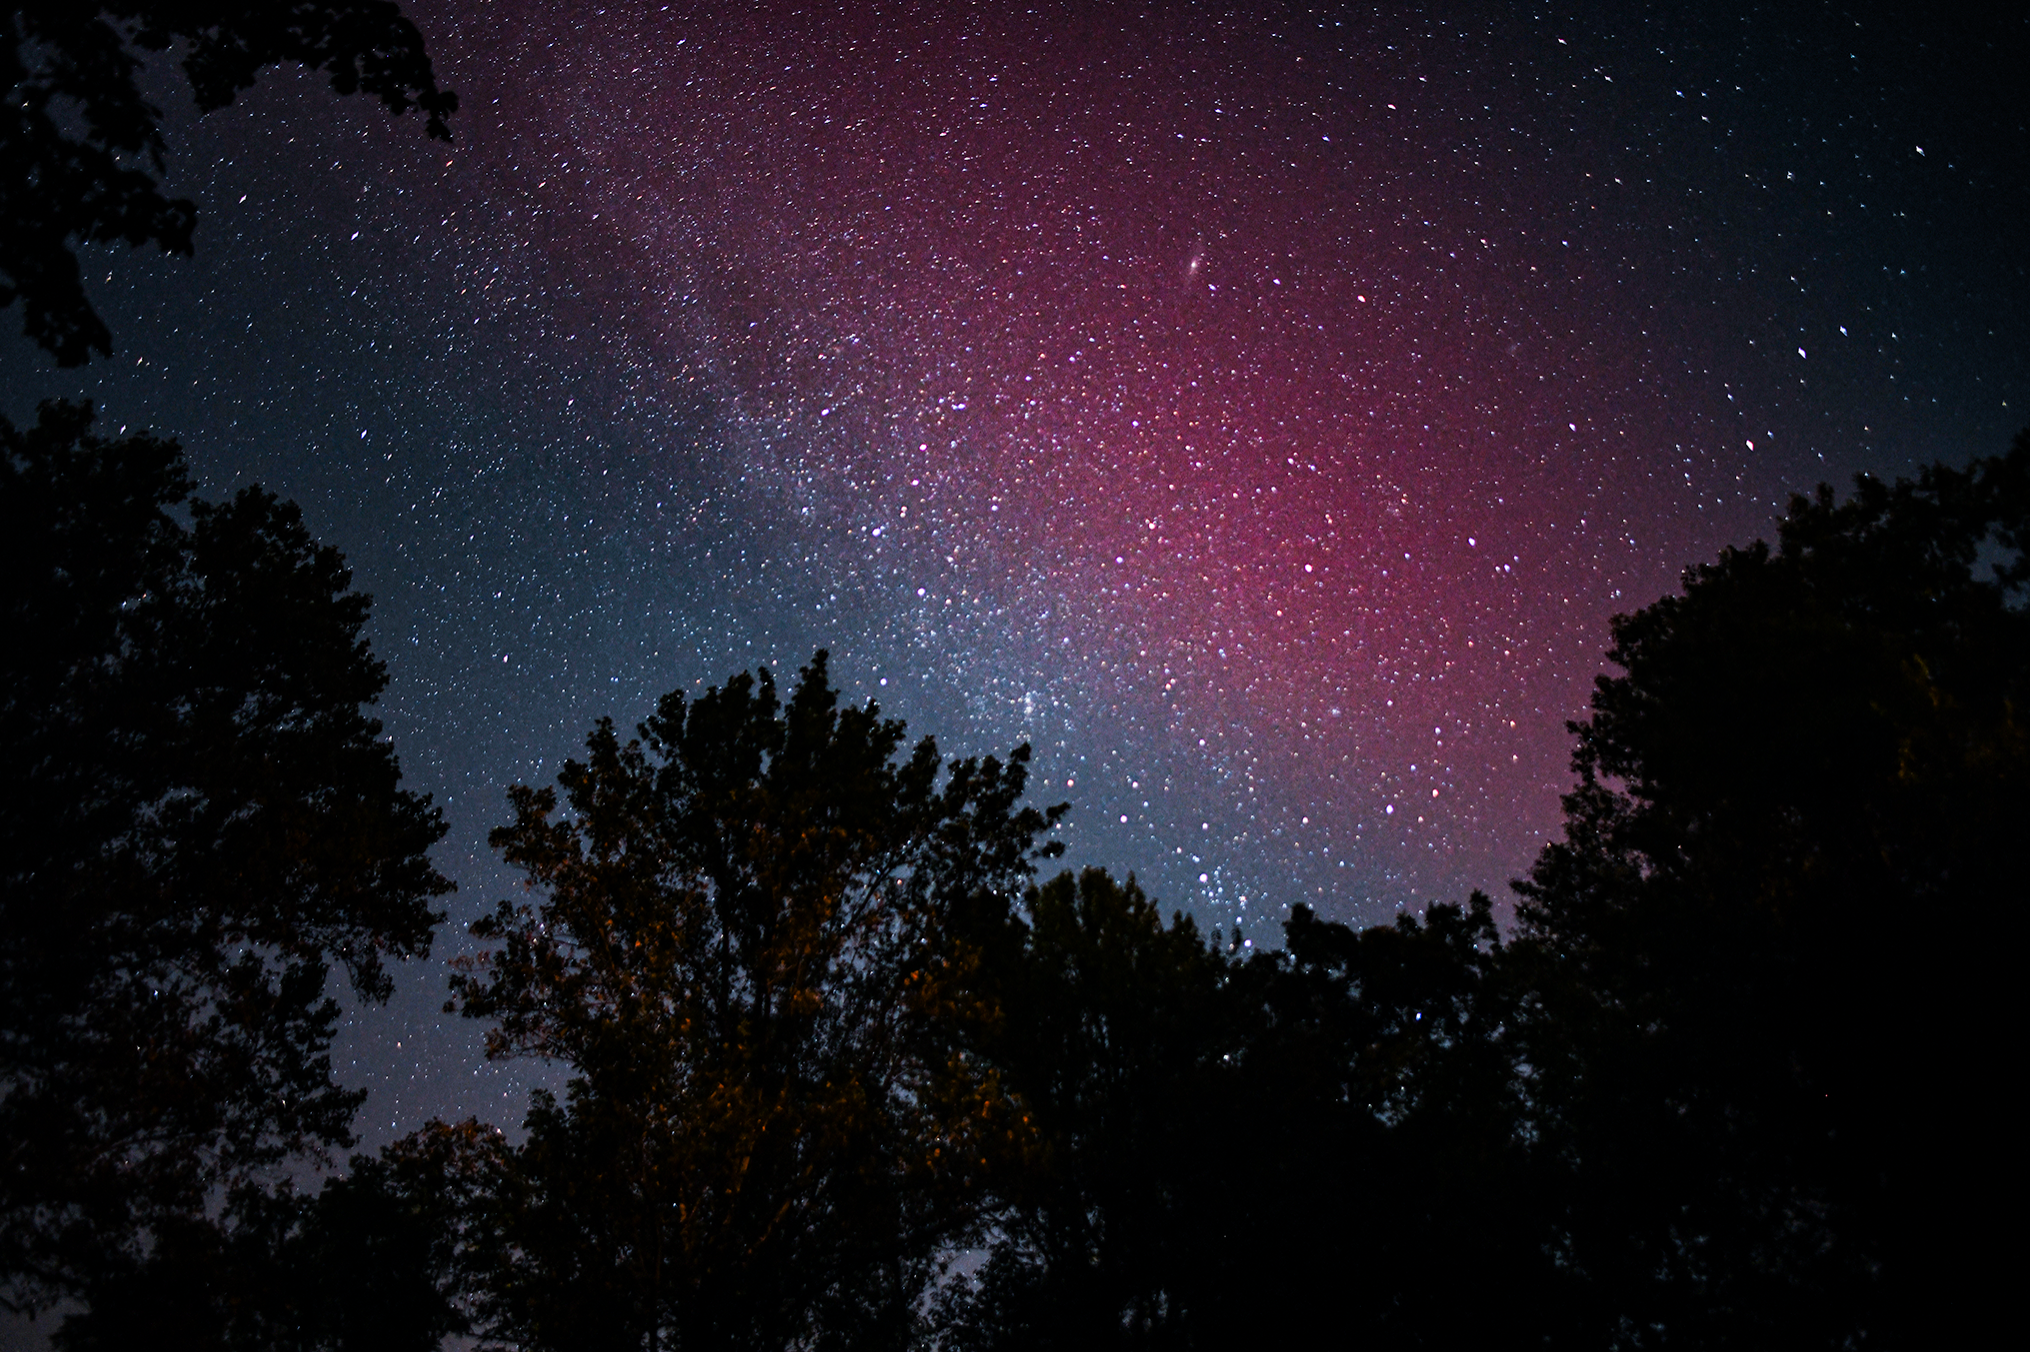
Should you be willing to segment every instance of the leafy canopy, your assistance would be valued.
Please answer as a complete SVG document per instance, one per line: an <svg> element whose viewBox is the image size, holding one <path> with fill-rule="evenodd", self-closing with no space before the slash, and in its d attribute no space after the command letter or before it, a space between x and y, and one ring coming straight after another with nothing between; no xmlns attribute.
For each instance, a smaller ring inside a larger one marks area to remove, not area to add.
<svg viewBox="0 0 2030 1352"><path fill-rule="evenodd" d="M1544 1155L1573 1172L1559 1226L1604 1328L1626 1323L1697 1343L1932 1339L1968 1302L1941 1296L1922 1324L1902 1325L1912 1292L1978 1288L1984 1262L1952 1208L2006 1172L1987 1090L2018 1026L2004 939L2025 875L2022 829L2030 810L2030 433L2005 455L1888 484L1864 477L1845 503L1828 489L1793 499L1776 548L1759 543L1687 572L1683 592L1615 622L1611 662L1577 737L1564 840L1546 849L1522 884L1520 959L1535 964L1523 1043ZM1926 1147L1948 1128L1959 1137L1944 1154Z"/></svg>
<svg viewBox="0 0 2030 1352"><path fill-rule="evenodd" d="M526 1145L504 1166L499 1265L487 1282L494 1333L546 1347L593 1326L617 1339L768 1344L904 1324L931 1251L968 1222L968 1201L994 1147L1024 1125L993 1075L957 1046L954 1025L982 1015L970 993L969 917L1013 907L1037 860L1062 848L1037 841L1065 810L1020 806L1029 752L944 763L930 738L903 752L904 727L872 705L840 708L820 651L782 704L770 673L739 676L693 701L672 692L626 744L604 720L559 777L567 816L554 789L514 788L515 819L491 839L528 877L534 901L503 904L472 931L497 946L454 978L451 1009L493 1021L489 1053L561 1059L575 1070L565 1105L539 1097Z"/></svg>
<svg viewBox="0 0 2030 1352"><path fill-rule="evenodd" d="M0 650L0 998L0 1300L28 1310L139 1254L165 1223L203 1215L211 1191L253 1178L294 1152L345 1145L361 1094L335 1084L327 1054L338 1006L324 995L330 965L343 965L362 998L384 999L392 988L386 960L424 955L440 915L429 904L452 888L426 857L445 825L428 800L400 788L396 756L366 712L387 681L361 635L369 611L337 552L312 540L295 507L253 487L220 504L196 499L178 447L145 435L104 441L91 433L90 407L52 403L25 432L0 419L0 547L7 641Z"/></svg>

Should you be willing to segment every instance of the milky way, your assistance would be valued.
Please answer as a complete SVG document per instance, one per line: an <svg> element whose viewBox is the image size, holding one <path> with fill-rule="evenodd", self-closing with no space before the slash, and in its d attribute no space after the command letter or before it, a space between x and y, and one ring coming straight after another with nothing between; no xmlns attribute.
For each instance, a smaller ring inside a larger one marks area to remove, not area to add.
<svg viewBox="0 0 2030 1352"><path fill-rule="evenodd" d="M1506 884L1555 829L1569 746L1614 615L1663 595L1686 564L1768 532L1790 490L2002 450L2030 401L2024 111L2010 91L2024 29L1944 31L1871 13L1686 17L1661 9L1115 13L1092 7L766 7L695 16L679 5L413 5L460 111L451 148L286 70L223 113L197 120L174 85L169 185L200 204L195 260L89 253L119 351L80 377L11 344L3 393L16 420L41 393L89 393L109 420L179 435L211 493L257 479L298 500L377 598L375 641L394 678L384 714L412 780L447 807L457 927L509 886L482 845L510 781L547 778L601 713L631 723L659 692L830 649L839 680L960 753L1036 745L1035 798L1071 801L1070 857L1134 872L1167 903L1266 943L1295 902L1356 922ZM411 971L393 1008L355 1021L346 1054L378 1138L434 1112L512 1118L521 1081L477 1068L473 1033L439 1017L436 967Z"/></svg>

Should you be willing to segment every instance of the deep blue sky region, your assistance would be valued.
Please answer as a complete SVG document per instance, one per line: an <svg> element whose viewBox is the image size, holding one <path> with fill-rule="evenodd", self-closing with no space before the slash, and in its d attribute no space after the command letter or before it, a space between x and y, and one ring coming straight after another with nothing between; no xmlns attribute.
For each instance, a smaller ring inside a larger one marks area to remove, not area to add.
<svg viewBox="0 0 2030 1352"><path fill-rule="evenodd" d="M631 725L662 693L831 650L835 680L964 755L1035 744L1034 799L1071 802L1069 860L1133 872L1164 902L1268 944L1293 903L1356 923L1506 885L1556 829L1570 746L1615 615L1669 592L1685 565L1770 532L1789 492L2000 451L2030 419L2030 149L2020 88L2027 21L1853 5L1146 9L1076 5L426 3L408 6L461 105L449 147L298 70L273 70L232 108L199 119L166 57L150 75L170 122L166 185L199 204L195 257L85 251L115 356L62 373L7 328L0 406L18 424L48 395L94 398L106 429L149 427L181 439L210 496L256 481L296 500L376 599L372 638L393 679L381 712L413 786L434 794L452 824L440 865L461 884L435 958L406 968L394 1003L350 1017L339 1065L371 1095L360 1129L374 1143L442 1114L514 1124L543 1068L484 1065L477 1029L442 1014L444 957L467 948L462 926L514 886L483 843L515 781L547 782L601 714Z"/></svg>

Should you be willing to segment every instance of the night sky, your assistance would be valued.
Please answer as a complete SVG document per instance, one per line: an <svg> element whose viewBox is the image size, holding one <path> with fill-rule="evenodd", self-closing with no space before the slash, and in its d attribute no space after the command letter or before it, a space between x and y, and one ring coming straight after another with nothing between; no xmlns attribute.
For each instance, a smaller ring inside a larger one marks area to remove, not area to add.
<svg viewBox="0 0 2030 1352"><path fill-rule="evenodd" d="M275 70L235 107L200 120L164 59L154 89L170 111L167 186L200 206L194 259L94 249L84 255L116 355L65 373L6 330L0 408L20 423L46 394L97 399L105 431L148 426L181 439L210 496L256 480L295 500L376 598L373 639L393 678L382 712L413 786L435 794L452 824L440 865L460 882L438 956L512 883L483 844L515 780L548 781L602 713L632 725L662 692L831 649L836 680L962 754L1035 743L1034 799L1072 802L1068 860L1135 872L1162 901L1269 944L1292 903L1363 923L1482 888L1500 897L1556 826L1569 746L1614 615L1664 595L1686 565L1770 531L1789 491L2001 451L2030 417L2030 153L2021 88L2026 29L1804 4L1688 16L1677 6L1099 12L1099 6L729 6L411 3L460 110L449 147L300 71ZM392 1005L348 1022L341 1072L374 1091L359 1127L375 1143L437 1114L515 1122L539 1068L483 1066L477 1028L440 1014L443 968L411 966Z"/></svg>

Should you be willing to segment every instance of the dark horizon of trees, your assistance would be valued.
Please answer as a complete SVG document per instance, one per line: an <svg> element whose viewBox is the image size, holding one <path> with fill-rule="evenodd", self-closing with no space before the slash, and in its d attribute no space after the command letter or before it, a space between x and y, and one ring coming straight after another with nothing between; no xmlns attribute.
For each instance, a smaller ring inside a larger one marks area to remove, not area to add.
<svg viewBox="0 0 2030 1352"><path fill-rule="evenodd" d="M490 1022L489 1055L550 1057L573 1072L563 1098L537 1095L517 1144L483 1122L433 1123L306 1194L272 1183L275 1163L347 1144L357 1097L330 1077L327 967L343 963L364 995L386 992L380 956L427 952L444 883L422 854L444 829L362 713L386 677L358 637L367 605L288 505L252 489L226 505L193 502L173 443L92 437L89 410L51 404L33 430L0 426L13 631L2 720L10 759L0 1043L0 1276L15 1310L74 1301L59 1347L432 1348L453 1333L512 1348L1216 1348L1320 1342L1388 1347L1915 1347L1970 1338L2007 1278L1971 1214L2021 1195L1999 1103L2018 1023L2006 916L2023 891L2030 784L2030 432L2000 457L1793 500L1778 536L1687 571L1681 592L1614 621L1610 661L1576 739L1564 837L1540 853L1506 934L1484 895L1362 930L1294 911L1280 951L1248 951L1101 870L1039 878L1062 807L1025 807L1027 751L951 762L872 705L842 707L821 651L785 694L765 669L689 698L673 692L628 741L602 720L553 788L517 788L493 841L529 887L471 927L489 951L460 965L446 1009Z"/></svg>

